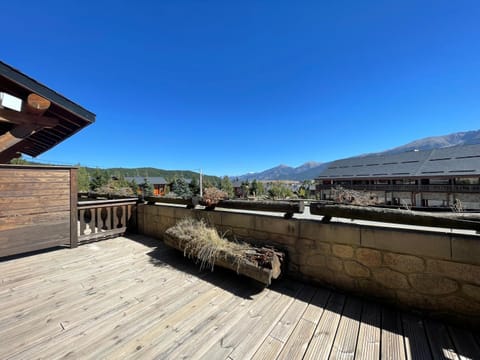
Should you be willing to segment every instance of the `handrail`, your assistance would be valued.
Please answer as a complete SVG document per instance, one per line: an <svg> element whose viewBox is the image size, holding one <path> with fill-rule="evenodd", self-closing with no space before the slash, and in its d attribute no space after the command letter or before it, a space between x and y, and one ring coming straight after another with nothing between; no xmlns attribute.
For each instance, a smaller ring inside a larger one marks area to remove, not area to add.
<svg viewBox="0 0 480 360"><path fill-rule="evenodd" d="M150 205L157 203L164 203L181 205L185 205L189 208L194 208L198 205L202 205L206 206L206 210L214 210L216 207L221 208L237 209L244 210L257 211L276 212L285 213L284 218L291 218L294 213L304 213L304 200L279 200L269 201L261 200L257 201L243 200L220 200L215 203L207 203L204 199L195 197L186 199L176 198L154 197L145 197L145 201Z"/></svg>
<svg viewBox="0 0 480 360"><path fill-rule="evenodd" d="M118 205L129 204L137 202L139 200L136 198L121 198L123 199L103 200L98 200L78 201L77 203L78 208L101 207L106 207L114 205Z"/></svg>
<svg viewBox="0 0 480 360"><path fill-rule="evenodd" d="M474 184L458 184L454 185L444 184L430 184L426 185L406 184L351 184L345 185L345 187L352 190L375 191L397 191L420 192L450 192L463 193L480 192L480 185ZM338 185L332 184L317 184L317 190L327 189L331 189Z"/></svg>

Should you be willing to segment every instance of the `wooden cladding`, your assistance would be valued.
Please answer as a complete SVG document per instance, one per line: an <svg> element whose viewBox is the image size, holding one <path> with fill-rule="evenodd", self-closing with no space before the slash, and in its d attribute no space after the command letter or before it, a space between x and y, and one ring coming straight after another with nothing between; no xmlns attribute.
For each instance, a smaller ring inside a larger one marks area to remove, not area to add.
<svg viewBox="0 0 480 360"><path fill-rule="evenodd" d="M75 246L77 233L76 208L77 195L76 182L76 169L61 167L45 167L0 165L0 257L62 245L71 245Z"/></svg>

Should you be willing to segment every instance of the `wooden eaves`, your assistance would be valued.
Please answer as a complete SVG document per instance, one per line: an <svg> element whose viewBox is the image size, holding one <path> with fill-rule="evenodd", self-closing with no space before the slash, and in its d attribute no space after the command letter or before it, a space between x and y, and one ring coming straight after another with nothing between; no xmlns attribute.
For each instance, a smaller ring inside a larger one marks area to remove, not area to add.
<svg viewBox="0 0 480 360"><path fill-rule="evenodd" d="M95 115L82 107L42 84L4 63L0 61L0 91L22 100L22 106L21 111L17 111L0 107L0 163L7 163L21 153L35 157L50 149L59 143L95 121Z"/></svg>

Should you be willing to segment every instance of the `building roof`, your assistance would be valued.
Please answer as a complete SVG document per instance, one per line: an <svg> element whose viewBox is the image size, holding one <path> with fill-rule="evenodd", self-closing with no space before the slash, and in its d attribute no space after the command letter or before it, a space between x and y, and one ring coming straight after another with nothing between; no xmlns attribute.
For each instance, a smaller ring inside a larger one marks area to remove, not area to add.
<svg viewBox="0 0 480 360"><path fill-rule="evenodd" d="M44 115L58 120L58 124L51 128L44 128L23 139L8 150L26 154L35 157L50 149L59 143L95 121L95 114L87 110L58 93L33 79L14 68L0 61L0 92L4 92L24 100L32 93L36 94L50 101L50 106ZM7 122L0 122L0 137L4 134L13 129L14 125Z"/></svg>
<svg viewBox="0 0 480 360"><path fill-rule="evenodd" d="M145 179L146 178L149 183L157 185L166 184L168 184L164 177L154 177L137 176L133 177L125 177L125 181L126 180L130 182L133 180L134 180L136 184L140 184L144 183Z"/></svg>
<svg viewBox="0 0 480 360"><path fill-rule="evenodd" d="M388 155L378 155L358 157L339 160L332 162L318 177L318 179L340 179L385 178L425 177L476 176L480 175L480 144L475 144L420 151L414 151Z"/></svg>

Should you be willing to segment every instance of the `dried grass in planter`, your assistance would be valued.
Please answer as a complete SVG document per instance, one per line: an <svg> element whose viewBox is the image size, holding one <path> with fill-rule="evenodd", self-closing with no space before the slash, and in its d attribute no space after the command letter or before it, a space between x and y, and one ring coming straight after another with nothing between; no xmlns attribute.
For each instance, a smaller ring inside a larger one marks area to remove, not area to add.
<svg viewBox="0 0 480 360"><path fill-rule="evenodd" d="M219 235L216 229L208 226L203 220L195 220L191 218L186 218L181 220L174 226L166 230L164 239L166 244L182 251L186 257L194 259L200 263L200 269L209 268L213 271L215 264L224 267L234 270L238 273L248 276L269 286L272 278L276 279L280 274L281 263L284 257L283 253L278 252L271 248L257 248L245 243L236 242L228 240Z"/></svg>

